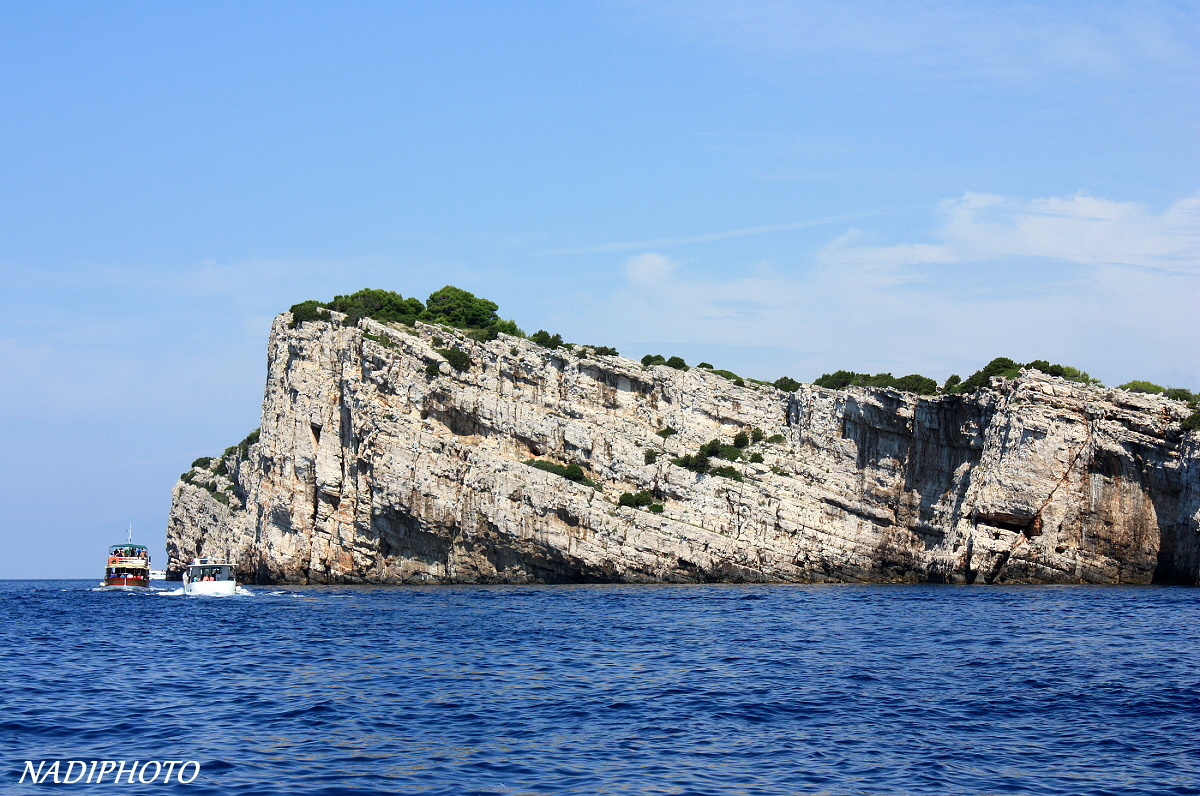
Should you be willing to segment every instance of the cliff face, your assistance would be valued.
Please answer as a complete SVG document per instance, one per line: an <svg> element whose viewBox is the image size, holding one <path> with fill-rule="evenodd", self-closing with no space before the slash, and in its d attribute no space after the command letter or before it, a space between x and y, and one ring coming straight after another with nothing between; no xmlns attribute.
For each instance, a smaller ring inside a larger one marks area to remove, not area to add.
<svg viewBox="0 0 1200 796"><path fill-rule="evenodd" d="M256 582L333 583L688 581L1199 582L1200 572L1200 435L1179 432L1184 405L1155 396L1083 386L1033 372L970 396L920 397L888 390L803 388L790 394L762 385L740 386L704 370L647 369L627 359L546 349L515 337L480 343L446 328L419 325L414 331L366 320L345 328L335 320L288 328L289 314L276 318L270 340L268 376L259 442L188 473L175 487L168 529L169 569L176 575L193 555L226 556L237 563L240 579ZM756 428L780 441L751 444L762 463L733 462L743 480L694 473L669 461L716 437L728 444L737 432ZM581 466L599 490L521 463L530 458ZM622 491L650 490L666 509L660 514L617 504ZM454 346L470 355L470 368L459 373L434 350Z"/></svg>

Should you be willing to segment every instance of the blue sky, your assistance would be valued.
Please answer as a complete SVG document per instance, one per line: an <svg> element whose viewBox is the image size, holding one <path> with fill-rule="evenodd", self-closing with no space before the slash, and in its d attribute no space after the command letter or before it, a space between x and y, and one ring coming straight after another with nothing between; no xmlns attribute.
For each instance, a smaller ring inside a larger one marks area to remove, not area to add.
<svg viewBox="0 0 1200 796"><path fill-rule="evenodd" d="M0 5L0 405L4 418L0 475L10 497L0 520L0 577L99 577L102 550L130 524L161 553L171 485L194 458L219 452L258 425L269 319L295 302L374 286L422 298L448 282L494 300L528 332L544 327L574 341L613 345L627 355L678 354L756 377L809 380L834 369L965 376L997 355L1074 364L1111 385L1137 378L1200 390L1200 105L1200 6L1195 2L914 3L661 0L496 3L448 2L10 3Z"/></svg>

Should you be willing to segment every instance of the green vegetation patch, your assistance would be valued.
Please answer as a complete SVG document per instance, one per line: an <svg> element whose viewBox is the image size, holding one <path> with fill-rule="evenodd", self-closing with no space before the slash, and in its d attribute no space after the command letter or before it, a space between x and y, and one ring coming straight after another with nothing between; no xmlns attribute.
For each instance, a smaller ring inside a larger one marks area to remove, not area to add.
<svg viewBox="0 0 1200 796"><path fill-rule="evenodd" d="M619 498L618 503L622 506L640 508L650 506L654 501L653 495L648 491L642 490L636 493L624 492Z"/></svg>
<svg viewBox="0 0 1200 796"><path fill-rule="evenodd" d="M451 366L457 371L464 372L470 369L472 362L468 354L458 349L448 348L435 349L437 353L444 357Z"/></svg>
<svg viewBox="0 0 1200 796"><path fill-rule="evenodd" d="M889 373L880 373L873 375L843 370L839 370L832 374L824 374L813 382L815 385L840 390L851 386L889 388L922 395L932 395L938 393L938 384L932 379L916 374L912 374L898 378Z"/></svg>
<svg viewBox="0 0 1200 796"><path fill-rule="evenodd" d="M744 481L743 475L736 469L730 466L721 466L712 469L709 474L727 478L740 482Z"/></svg>
<svg viewBox="0 0 1200 796"><path fill-rule="evenodd" d="M363 316L384 323L396 323L411 326L417 321L434 324L440 324L463 330L476 339L493 339L501 333L524 337L514 321L501 319L497 314L498 304L453 286L446 286L432 293L425 301L386 290L366 288L350 295L338 295L330 302L311 300L293 305L291 328L295 328L306 322L330 320L329 310L345 313L344 326L355 326Z"/></svg>
<svg viewBox="0 0 1200 796"><path fill-rule="evenodd" d="M575 464L565 466L542 460L531 459L522 462L527 465L543 471L552 473L571 481L587 486L596 487L596 483L588 478L580 466Z"/></svg>
<svg viewBox="0 0 1200 796"><path fill-rule="evenodd" d="M683 357L674 356L666 358L659 354L647 354L641 360L642 365L648 368L657 365L665 365L672 368L683 371L690 370Z"/></svg>
<svg viewBox="0 0 1200 796"><path fill-rule="evenodd" d="M564 345L561 335L556 333L552 335L544 330L539 330L528 338L533 342L541 346L550 350L554 350Z"/></svg>
<svg viewBox="0 0 1200 796"><path fill-rule="evenodd" d="M239 459L247 459L249 447L259 442L261 429L257 427L241 441L237 447L237 451Z"/></svg>
<svg viewBox="0 0 1200 796"><path fill-rule="evenodd" d="M1045 360L1036 360L1023 365L1005 357L998 357L960 383L951 381L959 377L953 376L947 380L944 392L961 393L973 393L989 384L992 377L1002 377L1008 379L1016 378L1023 368L1037 370L1045 374L1084 384L1098 384L1098 380L1091 377L1088 373L1071 366L1052 364Z"/></svg>

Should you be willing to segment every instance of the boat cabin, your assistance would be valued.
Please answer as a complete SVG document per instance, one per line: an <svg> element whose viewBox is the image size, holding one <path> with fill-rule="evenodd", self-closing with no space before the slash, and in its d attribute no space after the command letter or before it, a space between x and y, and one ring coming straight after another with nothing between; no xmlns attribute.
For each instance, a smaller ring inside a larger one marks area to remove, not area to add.
<svg viewBox="0 0 1200 796"><path fill-rule="evenodd" d="M192 564L188 566L184 578L184 583L223 581L231 581L235 580L233 564L211 560L202 558L194 560Z"/></svg>

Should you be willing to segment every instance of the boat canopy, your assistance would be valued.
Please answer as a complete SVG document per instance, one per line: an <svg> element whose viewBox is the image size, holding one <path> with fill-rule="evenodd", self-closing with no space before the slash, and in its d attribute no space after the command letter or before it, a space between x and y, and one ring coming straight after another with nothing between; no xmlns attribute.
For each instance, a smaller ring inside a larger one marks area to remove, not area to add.
<svg viewBox="0 0 1200 796"><path fill-rule="evenodd" d="M118 544L110 547L110 555L129 557L143 557L148 553L148 547L135 544Z"/></svg>

